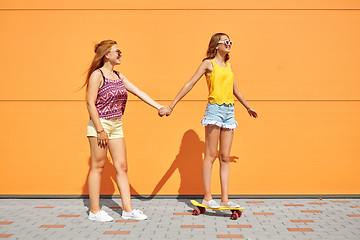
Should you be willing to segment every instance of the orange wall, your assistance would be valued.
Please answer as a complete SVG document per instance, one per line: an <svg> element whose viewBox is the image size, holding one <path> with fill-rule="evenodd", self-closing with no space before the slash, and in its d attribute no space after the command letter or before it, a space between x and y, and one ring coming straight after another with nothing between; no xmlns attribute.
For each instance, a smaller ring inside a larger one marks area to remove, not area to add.
<svg viewBox="0 0 360 240"><path fill-rule="evenodd" d="M236 102L236 119L240 125L236 130L231 154L234 160L231 164L230 194L360 194L359 161L360 123L360 30L360 1L248 1L229 1L224 8L216 1L143 1L103 1L103 6L98 6L98 1L33 1L16 0L0 2L1 55L0 66L1 151L0 194L6 195L67 194L72 195L87 194L87 176L89 165L89 148L86 136L87 113L84 98L84 90L76 91L84 80L84 73L91 61L94 43L106 39L116 39L123 53L123 62L117 69L161 104L168 104L185 82L190 78L203 58L210 36L216 32L227 32L234 42L231 55L237 86L261 117L251 120L240 104ZM206 104L207 91L205 81L203 78L177 107L170 118L159 118L155 110L133 96L129 100L123 120L127 146L130 180L134 194L202 194L201 177L201 164L204 148L204 130L200 123ZM118 194L110 161L103 175L102 194ZM212 186L214 195L220 193L218 164L214 165Z"/></svg>

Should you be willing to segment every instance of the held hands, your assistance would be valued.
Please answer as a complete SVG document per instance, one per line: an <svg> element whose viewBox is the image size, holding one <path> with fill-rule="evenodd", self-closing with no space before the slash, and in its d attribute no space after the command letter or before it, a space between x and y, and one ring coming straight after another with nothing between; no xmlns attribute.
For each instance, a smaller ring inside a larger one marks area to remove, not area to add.
<svg viewBox="0 0 360 240"><path fill-rule="evenodd" d="M158 111L158 115L161 117L165 115L168 116L171 114L172 110L169 106L165 106L161 107Z"/></svg>
<svg viewBox="0 0 360 240"><path fill-rule="evenodd" d="M172 113L172 108L169 106L165 106L161 107L158 111L158 115L161 117L165 115L168 116ZM258 116L257 112L251 108L247 109L248 112L251 117L257 118Z"/></svg>

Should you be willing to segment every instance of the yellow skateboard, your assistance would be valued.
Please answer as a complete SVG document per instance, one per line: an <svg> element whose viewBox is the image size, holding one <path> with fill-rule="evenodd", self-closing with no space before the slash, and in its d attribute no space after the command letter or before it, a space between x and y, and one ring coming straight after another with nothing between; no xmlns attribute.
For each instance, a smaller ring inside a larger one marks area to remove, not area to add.
<svg viewBox="0 0 360 240"><path fill-rule="evenodd" d="M194 200L191 200L191 202L195 207L196 205L197 209L194 209L192 215L198 216L197 215L205 213L206 209L219 210L229 210L232 212L231 217L232 220L235 220L242 216L242 211L240 210L246 209L241 207L236 208L226 207L215 208L211 208L205 205L201 204Z"/></svg>

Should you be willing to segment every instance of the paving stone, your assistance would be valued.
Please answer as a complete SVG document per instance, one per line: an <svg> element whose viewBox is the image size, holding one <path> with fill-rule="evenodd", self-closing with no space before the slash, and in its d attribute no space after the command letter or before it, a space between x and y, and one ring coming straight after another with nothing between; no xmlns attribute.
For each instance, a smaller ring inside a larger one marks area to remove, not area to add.
<svg viewBox="0 0 360 240"><path fill-rule="evenodd" d="M101 199L102 208L115 218L114 222L102 223L88 220L89 203L88 199L0 199L0 235L9 236L8 239L123 239L218 239L217 235L242 235L243 239L254 240L258 239L265 240L272 240L325 239L329 240L334 239L357 239L360 234L360 207L360 199L325 199L321 200L307 199L267 199L263 200L251 199L232 199L246 208L240 218L236 220L230 220L231 211L222 212L209 210L198 216L190 215L194 208L188 199L154 199L150 201L144 201L137 199L132 200L133 207L142 210L150 218L145 221L124 221L121 217L121 201L117 199ZM186 225L203 225L203 228L181 228ZM114 234L104 234L104 232L130 232L126 235ZM44 228L43 225L55 225L59 228ZM254 215L254 213L272 213L272 215ZM287 229L298 229L298 232L291 232ZM185 215L174 215L174 213L188 213ZM303 232L310 229L314 232Z"/></svg>

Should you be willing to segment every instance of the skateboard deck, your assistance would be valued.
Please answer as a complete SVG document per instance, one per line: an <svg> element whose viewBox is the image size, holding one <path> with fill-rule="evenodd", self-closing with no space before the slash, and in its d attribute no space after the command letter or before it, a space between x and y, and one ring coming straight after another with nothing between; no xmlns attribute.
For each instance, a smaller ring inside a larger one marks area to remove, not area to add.
<svg viewBox="0 0 360 240"><path fill-rule="evenodd" d="M205 205L201 204L194 200L191 200L191 202L195 207L196 205L197 209L194 209L192 214L195 215L197 215L205 213L206 209L219 210L229 210L232 212L231 217L231 219L235 220L241 216L242 215L242 211L240 211L246 208L240 207L235 208L229 207L211 208Z"/></svg>

